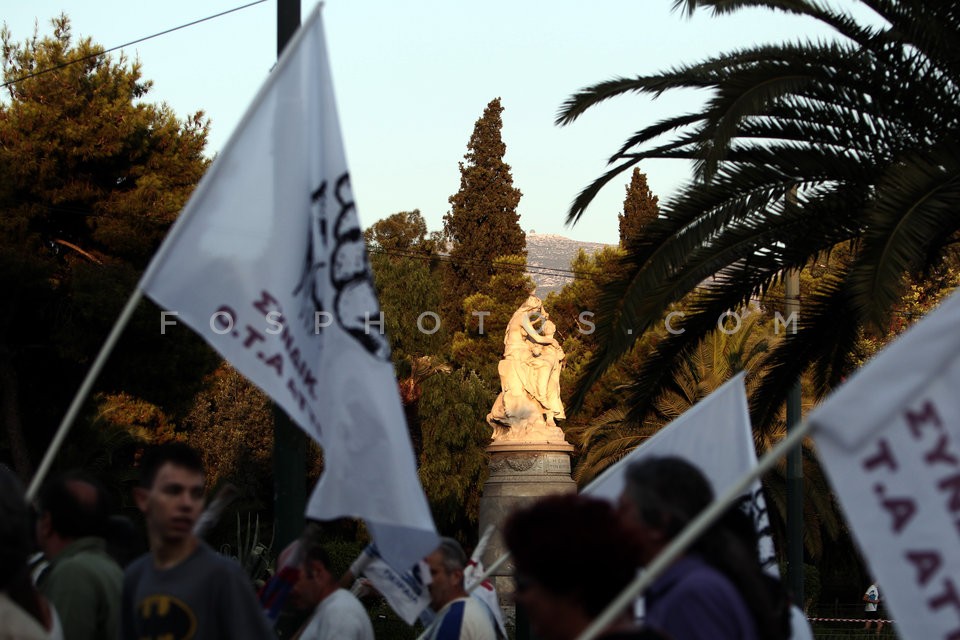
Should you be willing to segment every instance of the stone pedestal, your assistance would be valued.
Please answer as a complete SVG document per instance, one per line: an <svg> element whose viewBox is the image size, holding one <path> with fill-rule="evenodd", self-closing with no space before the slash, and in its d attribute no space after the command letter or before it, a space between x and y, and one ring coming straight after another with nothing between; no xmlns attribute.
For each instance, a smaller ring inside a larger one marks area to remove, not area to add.
<svg viewBox="0 0 960 640"><path fill-rule="evenodd" d="M496 530L484 552L483 559L484 566L488 567L506 552L501 533L503 524L513 510L542 496L550 494L575 492L577 488L571 477L570 455L575 448L567 443L549 443L509 442L492 444L486 449L490 453L489 476L484 486L479 509L479 526L481 536L492 523ZM512 562L508 561L492 576L500 598L501 605L510 624L513 619L513 599Z"/></svg>

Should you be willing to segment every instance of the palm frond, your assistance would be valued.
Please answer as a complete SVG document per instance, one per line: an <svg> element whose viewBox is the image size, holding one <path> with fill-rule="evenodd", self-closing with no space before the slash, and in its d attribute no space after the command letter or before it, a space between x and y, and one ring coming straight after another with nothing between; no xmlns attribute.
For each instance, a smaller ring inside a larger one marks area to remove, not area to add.
<svg viewBox="0 0 960 640"><path fill-rule="evenodd" d="M809 17L831 26L842 38L835 42L798 42L748 47L650 75L612 80L583 90L564 103L557 122L568 124L596 103L630 92L656 97L673 90L695 88L711 92L704 108L638 128L609 159L615 165L580 193L568 213L568 222L578 221L603 185L646 158L684 158L695 162L691 181L661 207L661 216L628 243L616 280L603 285L596 317L597 349L582 374L570 404L575 411L592 383L647 332L658 330L666 315L680 308L688 315L677 326L684 331L659 340L627 391L628 418L639 422L657 402L678 391L676 377L685 375L720 313L745 304L777 283L785 269L798 269L843 247L854 247L851 261L837 267L805 301L799 331L767 349L752 403L754 417L767 428L778 420L780 402L799 375L812 368L816 394L825 393L852 370L855 346L865 328L881 325L900 298L906 276L942 262L960 233L956 217L960 180L960 10L956 3L931 3L918 0L863 0L883 22L863 24L844 11L814 0L680 0L674 6L689 13L702 7L723 14L754 6ZM796 189L797 203L787 207L786 195Z"/></svg>
<svg viewBox="0 0 960 640"><path fill-rule="evenodd" d="M868 220L861 257L853 271L851 279L855 294L854 302L876 329L885 325L890 310L903 293L903 274L915 271L927 262L930 246L960 229L960 218L956 213L960 204L960 154L952 145L929 155L912 155L890 168L877 183L875 196L866 212Z"/></svg>

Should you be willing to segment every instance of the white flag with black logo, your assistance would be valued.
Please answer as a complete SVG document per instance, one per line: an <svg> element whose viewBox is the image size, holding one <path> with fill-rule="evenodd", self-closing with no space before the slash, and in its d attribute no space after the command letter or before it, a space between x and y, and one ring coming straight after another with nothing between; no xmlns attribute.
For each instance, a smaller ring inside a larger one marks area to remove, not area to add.
<svg viewBox="0 0 960 640"><path fill-rule="evenodd" d="M145 274L140 288L168 312L165 322L182 321L199 333L243 374L269 394L324 450L325 470L310 499L306 514L322 520L351 515L366 520L381 553L395 566L411 566L438 545L435 529L418 477L352 193L336 111L319 5L292 41L225 148L205 176Z"/></svg>
<svg viewBox="0 0 960 640"><path fill-rule="evenodd" d="M389 565L379 553L375 545L371 544L366 547L351 567L350 571L359 580L362 575L383 597L396 614L409 625L413 625L418 619L426 626L432 619L432 614L425 617L423 613L427 611L431 601L429 589L431 575L429 566L422 560L414 565L409 571L401 572ZM360 584L363 590L362 580L354 584Z"/></svg>
<svg viewBox="0 0 960 640"><path fill-rule="evenodd" d="M745 384L745 374L740 372L602 474L585 488L583 493L616 502L624 488L626 468L630 463L648 456L678 456L697 466L711 482L715 495L720 496L755 467L758 461L752 434ZM780 577L767 507L759 479L740 499L739 505L752 519L758 535L758 556L764 571L773 576ZM805 616L796 606L791 606L791 640L812 640L813 635Z"/></svg>
<svg viewBox="0 0 960 640"><path fill-rule="evenodd" d="M674 456L682 458L699 468L710 482L716 495L721 495L758 464L752 432L743 373L739 373L692 407L622 459L606 470L583 490L584 494L616 502L625 487L625 473L629 464L649 456ZM760 539L760 557L765 570L774 574L778 574L767 509L759 480L742 499L742 505L754 520Z"/></svg>

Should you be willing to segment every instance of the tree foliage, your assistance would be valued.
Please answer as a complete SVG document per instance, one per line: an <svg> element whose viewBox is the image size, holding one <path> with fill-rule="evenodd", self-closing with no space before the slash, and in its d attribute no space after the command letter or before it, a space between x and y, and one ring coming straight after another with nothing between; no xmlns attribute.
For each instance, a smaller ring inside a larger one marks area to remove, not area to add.
<svg viewBox="0 0 960 640"><path fill-rule="evenodd" d="M775 340L771 330L767 332L764 317L757 309L750 311L742 310L735 316L729 317L722 330L716 327L694 352L684 358L677 374L643 420L635 420L624 410L624 405L608 410L597 420L582 424L571 434L581 447L581 456L576 469L575 478L582 484L588 482L665 426L705 398L740 371L757 372L763 356ZM618 364L628 370L622 376L629 379L631 370L642 366L639 357Z"/></svg>
<svg viewBox="0 0 960 640"><path fill-rule="evenodd" d="M427 233L426 223L419 211L399 212L375 223L364 232L370 253L370 261L378 296L393 354L394 364L400 369L412 358L429 355L440 355L447 351L449 327L440 319L443 292L441 288L441 265L436 253L439 239L434 235Z"/></svg>
<svg viewBox="0 0 960 640"><path fill-rule="evenodd" d="M444 217L444 231L450 242L450 268L446 282L451 301L452 317L458 314L459 302L469 295L480 290L494 273L494 262L499 257L510 255L525 255L525 235L519 224L518 204L522 194L514 185L510 167L504 160L506 146L501 137L503 108L498 97L489 103L476 123L460 167L461 179L459 191L448 199L452 207Z"/></svg>
<svg viewBox="0 0 960 640"><path fill-rule="evenodd" d="M8 95L0 107L0 282L9 303L0 307L0 395L5 449L0 454L11 459L22 476L29 474L34 452L44 447L83 375L143 269L209 162L202 156L208 125L201 112L180 121L166 105L145 102L151 84L141 78L139 64L110 56L88 38L74 42L67 17L53 19L53 34L17 43L6 28L1 33L3 75ZM128 327L99 383L99 390L147 400L174 414L185 407L199 382L182 376L182 371L201 371L213 361L209 353L181 327L160 335L157 309L145 303Z"/></svg>
<svg viewBox="0 0 960 640"><path fill-rule="evenodd" d="M454 535L467 545L476 544L479 503L488 470L485 448L491 439L492 430L484 419L491 406L489 392L476 374L462 369L447 375L435 375L424 382L420 410L423 428L424 447L420 478L430 503L438 529L446 535Z"/></svg>
<svg viewBox="0 0 960 640"><path fill-rule="evenodd" d="M189 433L188 441L202 453L209 486L213 487L224 482L230 482L238 488L242 496L261 507L270 505L270 497L273 493L272 462L274 419L272 404L266 395L228 364L225 363L207 378L205 388L195 397L192 409L184 419L184 426Z"/></svg>
<svg viewBox="0 0 960 640"><path fill-rule="evenodd" d="M419 407L423 381L438 373L449 373L451 367L445 362L449 347L449 330L438 315L441 305L441 265L437 252L440 242L438 233L428 234L426 223L419 210L395 213L371 225L364 233L370 255L372 271L392 351L392 359L398 376L401 399L414 452L419 464L423 451L423 437Z"/></svg>
<svg viewBox="0 0 960 640"><path fill-rule="evenodd" d="M400 396L415 457L418 466L423 462L423 433L419 406L423 391L423 383L432 376L439 374L450 374L453 367L433 356L425 355L417 357L408 357L401 368L401 377L399 381Z"/></svg>
<svg viewBox="0 0 960 640"><path fill-rule="evenodd" d="M526 262L522 255L500 257L494 264L495 273L479 290L463 300L462 307L460 330L452 336L451 357L457 365L478 374L491 393L490 405L500 390L500 382L497 367L504 350L504 336L507 324L515 311L536 286L524 270Z"/></svg>
<svg viewBox="0 0 960 640"><path fill-rule="evenodd" d="M434 232L428 233L426 222L418 208L412 211L398 212L376 222L363 232L369 249L378 253L390 253L396 255L404 255L408 253L430 255L439 250L441 243L440 232Z"/></svg>
<svg viewBox="0 0 960 640"><path fill-rule="evenodd" d="M566 354L565 365L561 373L561 389L563 402L567 403L578 379L583 375L585 367L598 347L595 329L595 315L603 285L615 277L624 252L618 247L608 247L591 254L581 249L570 265L575 277L558 292L551 293L545 301L545 308L557 327L557 335ZM589 425L607 411L617 408L622 400L620 388L629 382L630 365L625 359L611 367L595 384L577 412L573 414L568 412L567 430Z"/></svg>
<svg viewBox="0 0 960 640"><path fill-rule="evenodd" d="M138 472L131 464L144 445L185 439L162 409L151 403L121 391L116 393L100 393L95 395L92 402L94 406L88 418L89 428L81 425L79 430L84 436L68 438L54 462L58 469L83 469L100 479L122 508L132 512L137 512L129 488L137 481Z"/></svg>
<svg viewBox="0 0 960 640"><path fill-rule="evenodd" d="M626 187L626 195L623 205L623 212L618 216L619 222L620 247L627 247L635 238L639 237L642 230L659 215L658 198L648 187L646 174L640 172L639 167L634 167L630 183Z"/></svg>
<svg viewBox="0 0 960 640"><path fill-rule="evenodd" d="M48 250L76 254L77 259L96 264L124 261L143 268L208 164L202 153L209 125L199 112L184 121L177 120L170 107L143 102L152 83L142 80L139 63L128 63L122 55L116 62L88 38L73 43L69 20L63 16L53 21L53 36L17 45L8 31L3 33L3 73L10 99L0 113L0 148L8 161L13 203L5 212L3 225L6 231L18 234L35 249L44 244Z"/></svg>
<svg viewBox="0 0 960 640"><path fill-rule="evenodd" d="M838 247L853 246L852 260L831 277L819 278L816 290L804 299L800 327L772 350L751 404L756 421L771 425L785 396L804 370L816 371L814 393L822 396L856 366L855 347L864 330L884 331L912 275L943 265L950 257L960 225L955 206L960 200L960 131L958 127L960 14L953 3L889 2L869 3L880 23L864 24L843 10L824 3L708 0L677 2L691 11L704 6L721 13L752 7L781 9L817 20L836 31L838 39L752 46L652 75L606 81L580 91L563 105L558 121L568 123L599 102L632 91L656 96L675 89L696 88L710 94L703 109L642 126L611 158L612 168L579 194L567 218L576 221L599 190L615 176L649 157L693 160L694 179L675 196L632 245L623 276L607 287L597 329L601 347L594 356L583 390L663 317L664 311L696 290L703 291L680 327L685 331L662 340L633 383L629 403L635 417L646 412L724 311L746 303L778 282L785 270L806 268Z"/></svg>

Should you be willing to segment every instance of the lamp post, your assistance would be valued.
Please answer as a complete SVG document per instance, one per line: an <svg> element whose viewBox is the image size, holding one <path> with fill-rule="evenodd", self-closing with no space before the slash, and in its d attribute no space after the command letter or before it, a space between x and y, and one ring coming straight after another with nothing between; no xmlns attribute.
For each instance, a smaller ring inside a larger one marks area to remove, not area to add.
<svg viewBox="0 0 960 640"><path fill-rule="evenodd" d="M803 544L803 490L802 441L787 456L786 494L787 498L787 585L796 605L802 609L804 597ZM792 269L785 276L785 308L788 326L792 326L795 332L799 321L800 305L799 269ZM798 378L787 396L787 430L788 434L801 424L801 384ZM797 207L797 186L792 186L787 195L787 207Z"/></svg>
<svg viewBox="0 0 960 640"><path fill-rule="evenodd" d="M275 541L280 549L297 538L302 530L306 499L305 481L306 475L306 436L292 421L283 409L273 404L274 424L273 470L275 491L274 503ZM277 52L278 58L300 24L300 0L277 0Z"/></svg>

